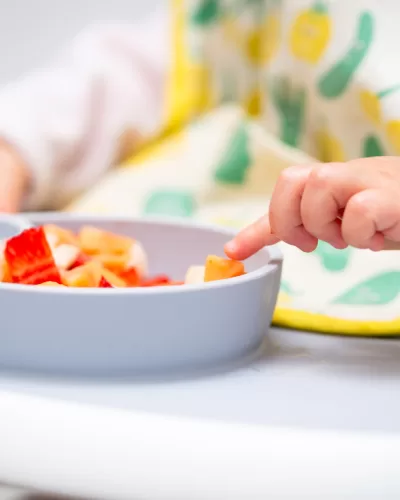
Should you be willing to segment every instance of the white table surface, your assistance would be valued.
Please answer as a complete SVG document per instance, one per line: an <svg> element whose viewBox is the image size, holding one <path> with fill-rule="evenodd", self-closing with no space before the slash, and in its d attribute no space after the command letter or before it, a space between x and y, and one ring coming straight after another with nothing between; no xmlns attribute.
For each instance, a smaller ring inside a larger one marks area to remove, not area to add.
<svg viewBox="0 0 400 500"><path fill-rule="evenodd" d="M230 371L210 374L189 379L164 381L112 380L74 380L46 378L31 374L0 374L0 481L41 490L90 498L169 500L249 500L302 498L324 500L358 499L397 500L400 496L400 341L341 338L278 330L274 330L262 356L253 362Z"/></svg>

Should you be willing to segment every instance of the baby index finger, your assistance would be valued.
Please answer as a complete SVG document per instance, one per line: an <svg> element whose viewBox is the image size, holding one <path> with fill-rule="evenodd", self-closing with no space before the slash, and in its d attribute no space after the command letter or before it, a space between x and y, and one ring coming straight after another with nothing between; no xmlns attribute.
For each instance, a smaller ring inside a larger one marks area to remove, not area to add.
<svg viewBox="0 0 400 500"><path fill-rule="evenodd" d="M225 253L229 258L237 260L243 260L254 254L265 246L273 245L279 242L279 239L271 231L268 214L267 214L255 222L238 233L238 235L232 240L225 245Z"/></svg>

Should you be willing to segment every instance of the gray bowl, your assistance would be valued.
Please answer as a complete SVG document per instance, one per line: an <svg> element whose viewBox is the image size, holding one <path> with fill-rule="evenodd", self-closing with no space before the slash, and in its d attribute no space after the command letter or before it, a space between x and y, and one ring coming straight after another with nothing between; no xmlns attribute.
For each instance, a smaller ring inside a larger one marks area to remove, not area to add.
<svg viewBox="0 0 400 500"><path fill-rule="evenodd" d="M246 262L247 275L241 277L206 284L171 287L128 289L64 289L5 284L0 284L0 297L2 325L0 332L0 368L80 375L157 374L185 371L196 371L238 361L257 351L270 324L278 293L282 259L279 249L273 247L260 252ZM199 226L192 223L148 221L109 217L81 217L58 213L54 214L32 214L29 218L35 224L51 222L76 231L82 224L92 224L105 229L137 238L142 242L148 254L151 274L166 273L175 279L183 279L189 265L203 264L208 253L223 255L223 244L234 234L224 229Z"/></svg>

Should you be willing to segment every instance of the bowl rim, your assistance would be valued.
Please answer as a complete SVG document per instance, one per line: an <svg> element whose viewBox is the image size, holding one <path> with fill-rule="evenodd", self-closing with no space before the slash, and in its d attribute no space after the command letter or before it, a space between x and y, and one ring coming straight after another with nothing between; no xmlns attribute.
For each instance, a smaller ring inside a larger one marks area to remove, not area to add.
<svg viewBox="0 0 400 500"><path fill-rule="evenodd" d="M206 291L212 289L225 288L257 280L271 273L283 260L283 254L278 244L260 250L269 260L266 264L241 276L224 280L181 286L172 286L125 288L97 288L45 287L11 283L0 283L0 290L27 293L50 295L59 294L63 295L98 296L112 296L177 294ZM191 219L187 220L168 217L148 217L144 218L128 216L59 212L27 212L24 216L34 224L72 222L78 222L82 220L93 222L93 224L104 222L121 222L146 225L158 224L158 225L216 232L231 238L238 232L228 228L196 221Z"/></svg>

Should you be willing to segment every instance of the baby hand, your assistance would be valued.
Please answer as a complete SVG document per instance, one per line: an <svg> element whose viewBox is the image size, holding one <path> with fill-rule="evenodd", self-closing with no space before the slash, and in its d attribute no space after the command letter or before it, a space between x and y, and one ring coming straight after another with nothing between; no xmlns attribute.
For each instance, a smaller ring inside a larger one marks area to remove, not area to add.
<svg viewBox="0 0 400 500"><path fill-rule="evenodd" d="M22 201L28 182L28 174L26 166L18 154L12 147L5 143L0 141L0 212L16 212L20 209Z"/></svg>
<svg viewBox="0 0 400 500"><path fill-rule="evenodd" d="M265 246L282 241L297 247L305 252L312 252L320 239L339 249L343 249L350 245L358 248L376 251L391 247L391 242L400 242L400 157L381 157L354 160L347 163L333 163L291 167L283 171L275 187L270 204L269 213L242 231L230 242L226 245L225 251L230 258L241 260L247 258Z"/></svg>

